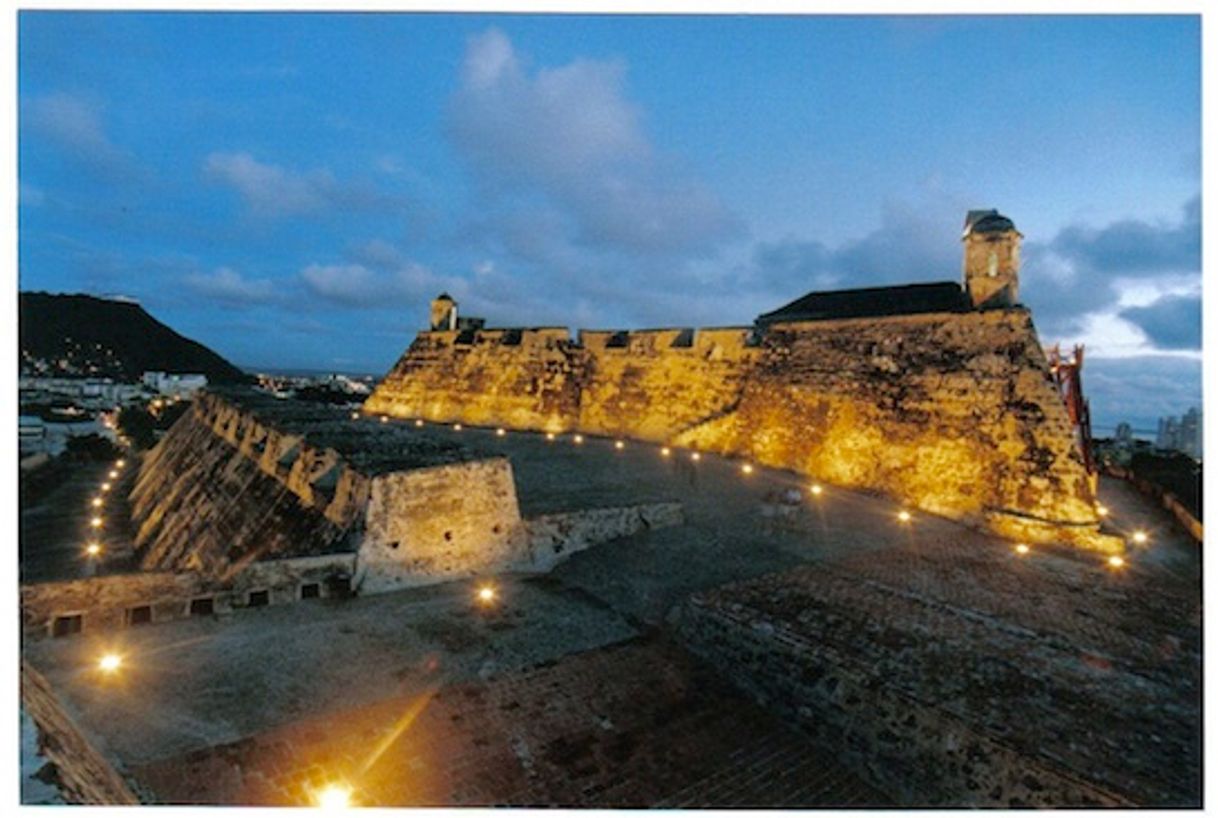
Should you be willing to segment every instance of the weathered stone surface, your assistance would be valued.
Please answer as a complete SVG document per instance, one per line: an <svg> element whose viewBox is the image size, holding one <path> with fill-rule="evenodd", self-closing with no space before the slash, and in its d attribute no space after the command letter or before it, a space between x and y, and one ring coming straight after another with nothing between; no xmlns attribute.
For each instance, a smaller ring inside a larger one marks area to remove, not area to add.
<svg viewBox="0 0 1218 818"><path fill-rule="evenodd" d="M1091 480L1082 462L1064 406L1054 387L1029 314L1023 307L973 312L778 324L753 346L748 329L581 333L580 345L553 331L423 332L364 405L367 412L442 421L618 435L748 457L840 485L881 491L928 511L989 526L1005 535L1115 550L1121 543L1099 535Z"/></svg>
<svg viewBox="0 0 1218 818"><path fill-rule="evenodd" d="M93 746L64 709L45 678L24 661L21 665L21 706L37 726L40 753L54 766L56 785L69 803L97 805L132 805L140 803L133 790L106 757Z"/></svg>

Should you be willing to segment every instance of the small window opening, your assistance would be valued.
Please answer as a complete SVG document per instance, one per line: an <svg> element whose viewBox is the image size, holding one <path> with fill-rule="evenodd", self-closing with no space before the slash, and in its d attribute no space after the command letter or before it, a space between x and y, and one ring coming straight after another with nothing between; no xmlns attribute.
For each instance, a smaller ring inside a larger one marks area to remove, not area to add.
<svg viewBox="0 0 1218 818"><path fill-rule="evenodd" d="M77 614L57 617L52 621L52 636L58 638L81 633L83 625L83 615Z"/></svg>
<svg viewBox="0 0 1218 818"><path fill-rule="evenodd" d="M209 616L214 614L214 599L210 597L191 599L189 613L192 616Z"/></svg>
<svg viewBox="0 0 1218 818"><path fill-rule="evenodd" d="M127 610L127 622L128 626L135 626L149 624L152 622L152 609L150 605L134 606Z"/></svg>
<svg viewBox="0 0 1218 818"><path fill-rule="evenodd" d="M307 599L315 599L320 597L320 583L306 583L301 585L300 590L300 597L302 600Z"/></svg>
<svg viewBox="0 0 1218 818"><path fill-rule="evenodd" d="M451 530L444 533L444 537L445 541L452 541L453 537L453 533Z"/></svg>
<svg viewBox="0 0 1218 818"><path fill-rule="evenodd" d="M269 590L262 589L249 592L248 600L248 607L261 607L269 605Z"/></svg>

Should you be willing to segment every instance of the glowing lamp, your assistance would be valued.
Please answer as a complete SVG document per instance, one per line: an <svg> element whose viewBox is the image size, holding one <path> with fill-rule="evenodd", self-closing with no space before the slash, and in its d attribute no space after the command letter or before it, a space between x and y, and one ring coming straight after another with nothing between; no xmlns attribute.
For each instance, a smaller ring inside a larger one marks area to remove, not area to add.
<svg viewBox="0 0 1218 818"><path fill-rule="evenodd" d="M552 432L548 432L546 435L546 439L547 441L551 441L555 440L555 434Z"/></svg>
<svg viewBox="0 0 1218 818"><path fill-rule="evenodd" d="M1113 568L1122 568L1125 564L1125 560L1120 556L1114 555L1108 558L1108 565Z"/></svg>
<svg viewBox="0 0 1218 818"><path fill-rule="evenodd" d="M388 417L386 416L381 416L379 420L380 420L381 423L388 423Z"/></svg>
<svg viewBox="0 0 1218 818"><path fill-rule="evenodd" d="M97 542L91 542L85 547L85 552L88 556L93 557L100 555L102 549L100 544Z"/></svg>
<svg viewBox="0 0 1218 818"><path fill-rule="evenodd" d="M358 419L360 415L358 411L353 411L351 414L351 419Z"/></svg>
<svg viewBox="0 0 1218 818"><path fill-rule="evenodd" d="M112 470L108 473L108 477L112 480L117 479L118 475L118 471Z"/></svg>
<svg viewBox="0 0 1218 818"><path fill-rule="evenodd" d="M584 440L583 436L577 433L573 438L574 443L578 444L582 444Z"/></svg>
<svg viewBox="0 0 1218 818"><path fill-rule="evenodd" d="M1105 505L1099 504L1096 508L1096 512L1098 516L1103 517L1107 516L1109 514L1109 510Z"/></svg>
<svg viewBox="0 0 1218 818"><path fill-rule="evenodd" d="M700 453L695 451L690 456L692 461L700 461L701 457Z"/></svg>
<svg viewBox="0 0 1218 818"><path fill-rule="evenodd" d="M456 431L461 431L462 429L462 424L458 423L453 425L453 429Z"/></svg>
<svg viewBox="0 0 1218 818"><path fill-rule="evenodd" d="M480 587L477 592L477 598L480 603L484 605L492 604L496 600L497 594L496 590L493 585L486 584Z"/></svg>
<svg viewBox="0 0 1218 818"><path fill-rule="evenodd" d="M667 457L671 456L671 449L668 447L663 447L660 452L662 456Z"/></svg>
<svg viewBox="0 0 1218 818"><path fill-rule="evenodd" d="M624 449L624 442L621 440L617 440L614 445L616 450L620 450Z"/></svg>
<svg viewBox="0 0 1218 818"><path fill-rule="evenodd" d="M414 425L417 427L421 427L424 425L424 421L421 419L416 419Z"/></svg>
<svg viewBox="0 0 1218 818"><path fill-rule="evenodd" d="M746 475L752 474L754 469L752 465L746 463L741 466L741 472Z"/></svg>
<svg viewBox="0 0 1218 818"><path fill-rule="evenodd" d="M110 482L106 482L101 484L100 488L102 492L107 492L110 490L111 486Z"/></svg>
<svg viewBox="0 0 1218 818"><path fill-rule="evenodd" d="M351 790L348 786L338 783L330 783L315 793L316 806L325 809L333 809L346 808L351 805Z"/></svg>
<svg viewBox="0 0 1218 818"><path fill-rule="evenodd" d="M93 517L90 521L90 526L94 528L99 528L103 525L103 521L101 517Z"/></svg>
<svg viewBox="0 0 1218 818"><path fill-rule="evenodd" d="M126 462L122 459L118 459L115 464L116 468L120 469L124 467Z"/></svg>
<svg viewBox="0 0 1218 818"><path fill-rule="evenodd" d="M1133 541L1138 544L1145 544L1148 540L1148 536L1145 531L1140 530L1133 532L1132 537Z"/></svg>
<svg viewBox="0 0 1218 818"><path fill-rule="evenodd" d="M107 653L99 658L97 666L100 671L107 674L112 674L117 672L120 668L122 664L122 658L118 654L112 653Z"/></svg>
<svg viewBox="0 0 1218 818"><path fill-rule="evenodd" d="M501 427L496 429L496 435L501 437L506 435L506 430Z"/></svg>
<svg viewBox="0 0 1218 818"><path fill-rule="evenodd" d="M1020 543L1015 546L1014 549L1016 553L1021 555L1025 555L1029 552L1029 548L1027 544Z"/></svg>
<svg viewBox="0 0 1218 818"><path fill-rule="evenodd" d="M810 488L810 493L814 496L820 496L823 492L823 487L819 484L812 484Z"/></svg>
<svg viewBox="0 0 1218 818"><path fill-rule="evenodd" d="M91 500L91 505L94 507L99 507L104 503L100 497L96 497Z"/></svg>
<svg viewBox="0 0 1218 818"><path fill-rule="evenodd" d="M905 510L901 510L897 516L899 521L903 523L908 523L912 520L912 516L909 511Z"/></svg>

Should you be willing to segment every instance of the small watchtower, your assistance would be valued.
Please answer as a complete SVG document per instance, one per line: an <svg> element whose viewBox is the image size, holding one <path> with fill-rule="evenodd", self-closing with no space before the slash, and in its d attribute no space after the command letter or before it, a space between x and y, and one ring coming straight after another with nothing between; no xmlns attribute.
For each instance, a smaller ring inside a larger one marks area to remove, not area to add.
<svg viewBox="0 0 1218 818"><path fill-rule="evenodd" d="M447 331L456 330L458 325L457 314L457 302L445 292L441 294L431 302L430 313L430 330L435 331Z"/></svg>
<svg viewBox="0 0 1218 818"><path fill-rule="evenodd" d="M972 210L967 213L962 238L964 246L964 285L975 308L1008 307L1018 304L1019 271L1020 265L1019 250L1022 237L1010 219L992 210Z"/></svg>

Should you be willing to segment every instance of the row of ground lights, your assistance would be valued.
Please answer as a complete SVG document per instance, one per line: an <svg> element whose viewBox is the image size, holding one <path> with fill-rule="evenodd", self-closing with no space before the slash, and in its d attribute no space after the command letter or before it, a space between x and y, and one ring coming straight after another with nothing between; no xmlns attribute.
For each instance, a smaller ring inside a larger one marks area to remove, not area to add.
<svg viewBox="0 0 1218 818"><path fill-rule="evenodd" d="M903 525L910 525L914 519L910 510L902 508L896 515L897 521ZM1118 569L1124 567L1126 563L1124 556L1112 555L1106 560L1109 568ZM1149 540L1148 533L1137 529L1131 535L1132 542L1144 546ZM1015 552L1021 556L1029 555L1031 549L1026 543L1019 543L1014 546ZM819 498L823 493L823 486L814 482L809 488L810 495ZM740 465L740 472L746 476L753 474L755 469L752 464L747 462ZM673 449L665 444L659 448L660 455L666 458L673 456ZM1108 508L1102 504L1097 504L1096 512L1099 517L1106 518L1109 514ZM690 461L697 462L701 459L701 453L695 450L689 453ZM624 450L626 443L621 439L615 439L614 448L619 451ZM572 434L572 442L578 445L584 442L583 434ZM546 432L545 439L549 442L554 442L559 438L555 432ZM503 427L496 427L495 434L499 437L505 437L508 431ZM424 419L416 418L413 422L416 427L422 427L425 423ZM462 425L458 423L450 427L457 431L462 430ZM380 416L381 422L388 422L388 416ZM358 418L360 413L354 412L351 417Z"/></svg>
<svg viewBox="0 0 1218 818"><path fill-rule="evenodd" d="M84 551L85 556L89 558L96 558L100 557L104 549L97 536L106 521L102 515L106 497L112 489L113 483L119 478L121 471L126 465L125 460L119 459L113 464L113 468L108 471L106 480L99 485L99 492L90 501L90 508L92 515L89 520L89 526L94 535L85 546Z"/></svg>

